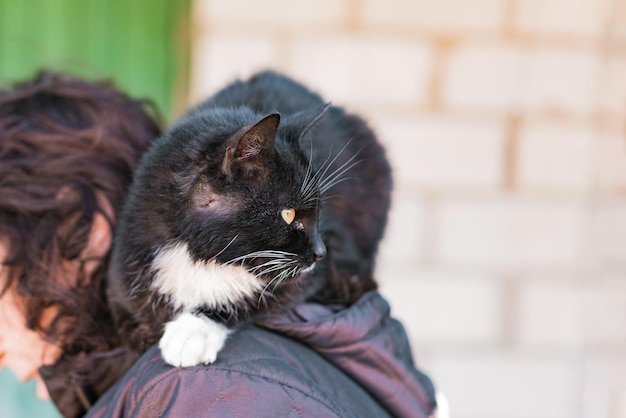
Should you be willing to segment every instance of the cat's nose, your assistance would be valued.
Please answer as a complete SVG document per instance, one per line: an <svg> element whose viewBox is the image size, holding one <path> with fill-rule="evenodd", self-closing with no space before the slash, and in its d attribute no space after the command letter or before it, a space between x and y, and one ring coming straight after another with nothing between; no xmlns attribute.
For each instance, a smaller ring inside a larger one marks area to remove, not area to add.
<svg viewBox="0 0 626 418"><path fill-rule="evenodd" d="M318 230L316 229L314 230L311 242L312 246L312 251L315 257L315 261L318 262L322 260L326 256L327 250L325 245Z"/></svg>
<svg viewBox="0 0 626 418"><path fill-rule="evenodd" d="M318 262L322 260L325 257L326 253L326 247L322 241L320 240L318 245L314 245L313 250L312 248L315 257L315 261Z"/></svg>

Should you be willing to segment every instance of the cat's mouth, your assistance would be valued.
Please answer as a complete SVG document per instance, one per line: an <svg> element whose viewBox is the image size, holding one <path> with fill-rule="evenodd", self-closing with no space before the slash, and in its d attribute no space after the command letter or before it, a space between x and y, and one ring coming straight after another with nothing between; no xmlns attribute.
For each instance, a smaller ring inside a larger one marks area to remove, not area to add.
<svg viewBox="0 0 626 418"><path fill-rule="evenodd" d="M300 274L307 274L314 270L316 266L316 263L314 262L309 266L300 270Z"/></svg>

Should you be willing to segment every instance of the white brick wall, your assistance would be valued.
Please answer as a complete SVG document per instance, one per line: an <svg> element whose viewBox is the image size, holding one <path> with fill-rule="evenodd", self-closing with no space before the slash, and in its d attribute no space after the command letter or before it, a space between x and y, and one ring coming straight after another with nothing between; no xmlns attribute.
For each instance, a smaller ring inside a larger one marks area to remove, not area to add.
<svg viewBox="0 0 626 418"><path fill-rule="evenodd" d="M551 282L549 277L542 276L537 279L527 283L522 287L519 297L518 306L519 317L517 319L519 333L516 337L521 345L531 348L556 348L570 351L580 349L585 341L583 318L581 288L575 280Z"/></svg>
<svg viewBox="0 0 626 418"><path fill-rule="evenodd" d="M605 65L600 83L600 89L601 99L598 105L602 108L614 112L619 115L623 115L626 111L626 77L623 76L626 72L626 59L623 55L615 56L609 55L606 59Z"/></svg>
<svg viewBox="0 0 626 418"><path fill-rule="evenodd" d="M595 103L599 72L598 56L593 49L585 50L564 49L552 47L538 47L533 49L525 48L524 53L524 61L521 65L521 70L523 74L522 92L520 96L521 106L525 109L534 111L587 113L591 111Z"/></svg>
<svg viewBox="0 0 626 418"><path fill-rule="evenodd" d="M294 2L279 0L252 1L246 0L212 0L210 1L200 1L196 3L199 7L198 13L204 22L227 22L239 25L261 25L272 26L279 25L298 26L305 25L336 24L346 19L348 11L349 2L345 0L301 0Z"/></svg>
<svg viewBox="0 0 626 418"><path fill-rule="evenodd" d="M411 274L382 278L381 290L391 303L393 315L403 322L414 344L422 345L426 342L436 347L442 345L487 346L498 341L501 336L503 303L502 292L498 283L486 277L452 274L439 271L414 269Z"/></svg>
<svg viewBox="0 0 626 418"><path fill-rule="evenodd" d="M451 416L455 418L575 418L580 403L577 399L579 388L578 384L582 370L575 356L547 355L543 356L531 353L515 352L500 353L490 352L479 354L458 352L457 356L451 356L441 361L431 361L430 370L440 381L449 401Z"/></svg>
<svg viewBox="0 0 626 418"><path fill-rule="evenodd" d="M561 268L580 266L584 224L586 219L584 210L575 203L547 202L532 201L520 199L497 199L484 201L464 201L458 200L445 202L441 207L439 223L440 227L437 245L438 261L445 263L497 268L509 271L516 269L522 270L542 268Z"/></svg>
<svg viewBox="0 0 626 418"><path fill-rule="evenodd" d="M596 134L592 128L587 126L575 126L559 123L531 123L525 125L521 131L521 139L519 148L518 173L518 179L520 186L534 189L587 191L592 184L593 159L589 158L593 151L593 141Z"/></svg>
<svg viewBox="0 0 626 418"><path fill-rule="evenodd" d="M582 400L583 404L581 417L585 418L606 417L623 418L626 413L626 409L624 409L624 389L626 386L626 362L623 355L608 354L608 355L590 357L584 363L584 376L585 376Z"/></svg>
<svg viewBox="0 0 626 418"><path fill-rule="evenodd" d="M191 77L194 87L191 92L190 99L193 103L197 103L236 78L244 78L250 76L253 72L272 67L277 58L276 47L271 37L247 36L230 36L201 38L194 46L195 55L202 54L207 59L194 61Z"/></svg>
<svg viewBox="0 0 626 418"><path fill-rule="evenodd" d="M567 35L575 37L588 36L595 39L602 36L611 11L611 0L524 0L516 2L517 12L514 20L523 33L542 33L548 35Z"/></svg>
<svg viewBox="0 0 626 418"><path fill-rule="evenodd" d="M396 182L410 184L423 187L462 187L494 189L500 184L502 177L502 165L504 124L496 122L484 122L434 116L426 116L407 120L389 118L378 123L376 127L380 137L386 146L393 167Z"/></svg>
<svg viewBox="0 0 626 418"><path fill-rule="evenodd" d="M289 72L321 91L327 99L339 104L369 104L373 103L414 105L425 102L428 76L431 64L431 51L427 46L421 43L381 37L365 38L352 36L342 37L311 37L293 41L290 51L291 61L287 68Z"/></svg>
<svg viewBox="0 0 626 418"><path fill-rule="evenodd" d="M515 99L520 94L521 82L521 54L518 46L508 43L472 43L461 45L451 51L446 71L443 75L446 79L443 94L444 103L454 107L484 107L499 111L506 110L515 104Z"/></svg>
<svg viewBox="0 0 626 418"><path fill-rule="evenodd" d="M598 188L605 192L614 192L626 189L626 143L623 137L620 133L614 133L604 134L595 142L594 146L595 150L594 155L594 171L595 175L594 179Z"/></svg>
<svg viewBox="0 0 626 418"><path fill-rule="evenodd" d="M394 168L395 186L390 222L378 262L377 276L395 314L405 322L418 361L448 396L453 418L626 418L626 134L626 0L314 0L295 1L196 0L191 102L205 96L235 77L247 76L260 68L273 67L296 77L334 102L362 114L379 134Z"/></svg>
<svg viewBox="0 0 626 418"><path fill-rule="evenodd" d="M395 27L399 25L409 28L419 30L425 29L446 32L453 32L473 30L498 30L503 21L506 2L502 0L467 0L462 2L451 0L430 1L426 0L391 0L387 1L371 0L364 0L362 14L364 23L374 25L387 25Z"/></svg>
<svg viewBox="0 0 626 418"><path fill-rule="evenodd" d="M392 202L387 229L381 248L379 265L393 265L397 263L417 264L417 261L423 258L425 253L425 243L423 239L425 233L426 223L426 216L424 204L415 198L397 198Z"/></svg>
<svg viewBox="0 0 626 418"><path fill-rule="evenodd" d="M592 215L593 219L591 227L592 235L590 236L591 242L588 250L592 252L598 264L598 268L606 268L626 265L626 200L618 200L614 201L595 205Z"/></svg>
<svg viewBox="0 0 626 418"><path fill-rule="evenodd" d="M622 275L610 277L596 277L594 281L586 285L581 291L582 308L581 313L583 317L582 324L584 328L587 343L592 347L608 347L615 346L626 347L626 304L626 282Z"/></svg>

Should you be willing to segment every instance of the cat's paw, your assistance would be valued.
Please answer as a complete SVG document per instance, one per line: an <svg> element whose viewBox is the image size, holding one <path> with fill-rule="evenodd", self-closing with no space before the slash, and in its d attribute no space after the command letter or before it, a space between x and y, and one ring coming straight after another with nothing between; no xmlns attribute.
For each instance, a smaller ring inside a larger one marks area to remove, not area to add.
<svg viewBox="0 0 626 418"><path fill-rule="evenodd" d="M181 313L173 320L166 324L164 333L160 340L159 345L164 360L169 364L178 367L191 367L201 363L208 364L213 363L224 344L230 332L228 328L208 318L194 315L190 313Z"/></svg>

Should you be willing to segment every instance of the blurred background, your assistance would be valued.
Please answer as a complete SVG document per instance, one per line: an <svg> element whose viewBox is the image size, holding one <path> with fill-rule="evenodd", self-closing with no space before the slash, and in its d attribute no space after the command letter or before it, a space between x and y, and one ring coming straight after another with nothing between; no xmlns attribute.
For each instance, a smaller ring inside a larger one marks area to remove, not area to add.
<svg viewBox="0 0 626 418"><path fill-rule="evenodd" d="M409 332L416 360L447 396L453 418L626 418L626 7L626 0L167 0L22 0L0 0L0 81L5 84L28 76L43 65L92 78L112 78L132 95L153 97L170 121L230 81L265 68L275 68L301 80L333 102L363 115L380 135L395 171L395 192L389 227L377 267L382 291ZM35 401L32 386L17 384L8 370L0 374L1 417L57 417L53 406Z"/></svg>

